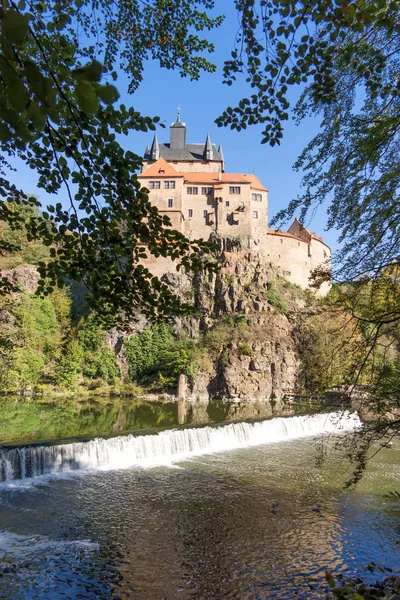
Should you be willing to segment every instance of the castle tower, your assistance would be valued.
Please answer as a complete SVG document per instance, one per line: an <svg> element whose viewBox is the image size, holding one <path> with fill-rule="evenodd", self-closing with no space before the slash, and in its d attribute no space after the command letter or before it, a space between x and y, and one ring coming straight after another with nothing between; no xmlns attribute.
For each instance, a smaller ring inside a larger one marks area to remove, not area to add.
<svg viewBox="0 0 400 600"><path fill-rule="evenodd" d="M222 173L224 169L224 163L222 147L217 148L211 141L210 134L207 135L205 143L186 143L186 123L181 121L180 113L178 113L177 120L171 124L170 131L170 138L169 143L159 143L155 134L151 148L147 147L143 158L142 173L157 160L161 158L170 163L177 172L195 172Z"/></svg>
<svg viewBox="0 0 400 600"><path fill-rule="evenodd" d="M170 149L177 150L184 150L186 146L186 124L180 121L180 113L178 113L177 121L173 123L170 128Z"/></svg>

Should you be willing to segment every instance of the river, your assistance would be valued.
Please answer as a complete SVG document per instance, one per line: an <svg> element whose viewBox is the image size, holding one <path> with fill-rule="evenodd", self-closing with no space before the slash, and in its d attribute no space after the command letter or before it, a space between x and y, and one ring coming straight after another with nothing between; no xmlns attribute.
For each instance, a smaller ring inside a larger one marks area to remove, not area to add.
<svg viewBox="0 0 400 600"><path fill-rule="evenodd" d="M343 484L349 474L349 466L335 448L336 443L358 426L357 417L325 414L206 426L148 431L132 435L116 435L95 440L3 448L1 456L3 482L0 486L0 597L6 599L99 599L136 598L140 600L215 599L325 598L325 571L375 579L385 574L371 571L371 561L383 570L400 568L400 501L389 494L400 487L400 446L382 450L369 465L363 480L354 491L343 491ZM317 459L323 431L325 459L321 466Z"/></svg>

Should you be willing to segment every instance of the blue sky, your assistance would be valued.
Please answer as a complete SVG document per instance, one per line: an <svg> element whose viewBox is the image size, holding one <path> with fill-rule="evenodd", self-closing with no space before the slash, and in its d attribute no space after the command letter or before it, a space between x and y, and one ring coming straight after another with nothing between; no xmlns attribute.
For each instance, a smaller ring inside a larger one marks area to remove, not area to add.
<svg viewBox="0 0 400 600"><path fill-rule="evenodd" d="M226 171L248 173L254 172L269 190L269 215L272 216L298 194L300 189L301 174L293 171L292 166L307 142L318 130L318 119L308 119L298 127L292 122L286 122L283 140L280 147L261 144L261 126L254 126L240 132L217 127L214 121L228 105L234 106L239 99L250 94L244 79L229 87L222 84L222 72L223 60L229 57L237 27L236 17L232 8L232 0L217 0L218 12L226 12L227 17L222 27L210 35L217 48L212 60L217 64L217 72L213 74L203 74L198 82L194 82L181 78L178 73L161 69L153 62L147 63L142 84L133 96L126 94L127 83L121 77L116 84L121 94L121 101L146 115L153 116L158 115L167 128L157 128L160 142L169 142L169 125L176 119L177 107L181 107L182 120L187 124L187 142L203 142L210 131L212 142L223 145ZM23 165L18 164L18 173L12 177L18 185L30 193L36 193L43 204L49 199L42 190L37 190L35 174ZM338 234L334 231L326 231L326 212L321 208L306 225L323 237L333 250L337 247ZM132 132L127 138L123 137L120 143L141 156L147 144L152 142L153 133Z"/></svg>

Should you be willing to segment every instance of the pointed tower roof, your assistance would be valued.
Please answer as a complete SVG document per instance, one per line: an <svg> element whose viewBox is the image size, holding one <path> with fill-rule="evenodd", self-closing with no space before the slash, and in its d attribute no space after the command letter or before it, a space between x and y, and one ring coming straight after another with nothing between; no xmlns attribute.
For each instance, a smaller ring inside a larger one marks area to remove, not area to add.
<svg viewBox="0 0 400 600"><path fill-rule="evenodd" d="M175 128L182 127L186 127L186 123L182 122L181 121L181 112L180 114L181 109L179 108L178 107L177 120L171 124L171 127Z"/></svg>
<svg viewBox="0 0 400 600"><path fill-rule="evenodd" d="M160 158L160 150L157 134L155 133L150 153L151 154L151 158L157 160Z"/></svg>
<svg viewBox="0 0 400 600"><path fill-rule="evenodd" d="M210 160L214 159L214 152L212 143L211 142L210 135L208 132L204 148L204 158Z"/></svg>

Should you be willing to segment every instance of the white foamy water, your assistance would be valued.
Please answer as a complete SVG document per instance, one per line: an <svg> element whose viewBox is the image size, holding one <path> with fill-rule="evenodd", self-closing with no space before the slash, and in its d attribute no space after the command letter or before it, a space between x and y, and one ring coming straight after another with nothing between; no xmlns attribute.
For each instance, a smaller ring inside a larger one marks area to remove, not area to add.
<svg viewBox="0 0 400 600"><path fill-rule="evenodd" d="M346 412L340 412L272 419L253 423L238 423L221 426L170 430L148 435L127 435L106 439L98 438L91 441L56 445L23 447L0 450L0 480L7 483L49 475L70 473L75 471L123 469L136 466L147 467L172 463L203 454L221 452L258 445L287 441L305 437L350 431L360 427L361 423L357 415Z"/></svg>
<svg viewBox="0 0 400 600"><path fill-rule="evenodd" d="M43 551L49 550L53 553L64 553L66 548L73 548L80 549L84 551L97 551L99 548L99 544L90 540L74 540L70 541L62 540L53 540L40 535L23 536L7 531L0 531L0 560L3 560L6 556L21 557Z"/></svg>

